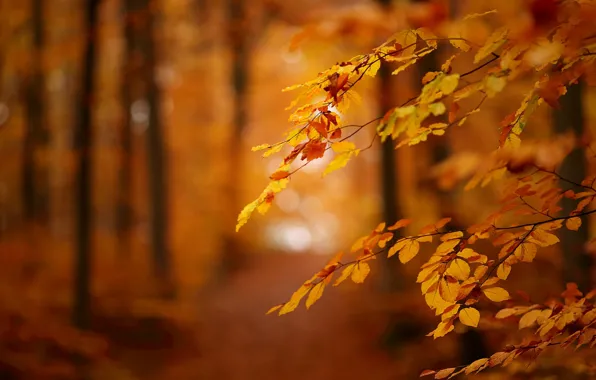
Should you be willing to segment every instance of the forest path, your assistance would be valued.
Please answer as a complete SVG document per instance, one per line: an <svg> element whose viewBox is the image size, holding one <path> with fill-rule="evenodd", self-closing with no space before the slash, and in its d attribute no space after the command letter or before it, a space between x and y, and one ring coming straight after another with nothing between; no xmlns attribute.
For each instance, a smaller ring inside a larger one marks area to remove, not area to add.
<svg viewBox="0 0 596 380"><path fill-rule="evenodd" d="M235 275L224 285L208 292L201 303L199 337L200 356L198 360L199 378L228 380L245 379L307 379L311 380L326 379L398 379L411 378L403 372L407 369L378 347L378 332L370 323L374 323L373 319L362 319L353 297L355 292L340 288L326 288L324 298L307 312L302 304L295 312L282 317L264 314L270 307L286 300L301 284L325 264L325 258L311 255L270 255L256 258L249 268Z"/></svg>

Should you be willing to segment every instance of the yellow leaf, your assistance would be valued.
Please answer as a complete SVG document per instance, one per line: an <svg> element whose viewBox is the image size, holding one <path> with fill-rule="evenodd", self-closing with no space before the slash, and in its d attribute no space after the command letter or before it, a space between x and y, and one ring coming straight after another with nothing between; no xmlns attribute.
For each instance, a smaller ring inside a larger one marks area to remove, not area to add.
<svg viewBox="0 0 596 380"><path fill-rule="evenodd" d="M497 10L493 10L495 9L481 13L477 13L471 14L466 15L463 19L464 21L480 17L482 17L489 14L496 13L497 13Z"/></svg>
<svg viewBox="0 0 596 380"><path fill-rule="evenodd" d="M540 310L532 310L522 316L519 321L519 329L521 329L532 326L536 321L539 316L541 315L542 311Z"/></svg>
<svg viewBox="0 0 596 380"><path fill-rule="evenodd" d="M433 238L433 236L431 235L426 235L428 236L424 236L417 238L416 237L416 241L421 242L419 243L428 242L432 242Z"/></svg>
<svg viewBox="0 0 596 380"><path fill-rule="evenodd" d="M506 280L508 277L511 271L511 265L507 263L503 263L498 267L497 272L497 277L503 280Z"/></svg>
<svg viewBox="0 0 596 380"><path fill-rule="evenodd" d="M420 245L418 241L414 240L410 240L408 239L406 243L402 249L400 250L399 257L400 262L404 263L405 264L406 263L416 256L419 251L420 247Z"/></svg>
<svg viewBox="0 0 596 380"><path fill-rule="evenodd" d="M376 57L373 57L375 60L371 63L366 71L366 74L371 77L375 77L381 65L381 59Z"/></svg>
<svg viewBox="0 0 596 380"><path fill-rule="evenodd" d="M363 283L366 278L370 272L370 267L368 263L362 262L360 262L355 265L353 272L352 270L351 278L353 282L358 283Z"/></svg>
<svg viewBox="0 0 596 380"><path fill-rule="evenodd" d="M463 308L459 313L459 321L465 325L473 327L477 327L479 322L480 316L480 314L478 310L474 308Z"/></svg>
<svg viewBox="0 0 596 380"><path fill-rule="evenodd" d="M532 262L534 259L536 255L537 250L537 246L535 244L529 243L521 243L516 249L514 253L515 257L521 261L524 262Z"/></svg>
<svg viewBox="0 0 596 380"><path fill-rule="evenodd" d="M461 259L456 259L452 261L447 270L446 273L454 277L459 280L463 281L468 279L470 274L470 267L467 262Z"/></svg>
<svg viewBox="0 0 596 380"><path fill-rule="evenodd" d="M356 150L356 146L352 142L345 140L347 141L342 141L334 142L332 145L332 150L337 153L345 153L350 152Z"/></svg>
<svg viewBox="0 0 596 380"><path fill-rule="evenodd" d="M570 230L577 231L580 227L582 223L581 219L578 217L575 217L568 219L565 224L568 229Z"/></svg>
<svg viewBox="0 0 596 380"><path fill-rule="evenodd" d="M399 240L389 249L388 254L388 258L393 256L393 255L399 251L404 247L408 240L409 239L404 238Z"/></svg>
<svg viewBox="0 0 596 380"><path fill-rule="evenodd" d="M455 371L455 368L447 368L436 372L434 379L437 380L445 379Z"/></svg>
<svg viewBox="0 0 596 380"><path fill-rule="evenodd" d="M450 42L452 46L465 52L467 52L470 50L470 46L467 42L462 39L458 39L458 37L452 37L454 38L450 38L449 41Z"/></svg>
<svg viewBox="0 0 596 380"><path fill-rule="evenodd" d="M457 231L453 232L447 233L441 236L440 240L444 242L445 241L446 241L463 237L463 232L461 231Z"/></svg>
<svg viewBox="0 0 596 380"><path fill-rule="evenodd" d="M453 322L451 321L444 321L440 322L436 329L432 332L431 333L434 339L445 336L446 334L450 332L454 329Z"/></svg>
<svg viewBox="0 0 596 380"><path fill-rule="evenodd" d="M352 273L354 269L356 264L349 264L351 265L347 265L343 270L341 275L337 279L334 284L334 286L337 286L346 280Z"/></svg>
<svg viewBox="0 0 596 380"><path fill-rule="evenodd" d="M443 278L439 283L439 292L442 299L449 302L454 302L456 299L460 288L460 284L456 280L452 280L448 278Z"/></svg>
<svg viewBox="0 0 596 380"><path fill-rule="evenodd" d="M495 31L487 40L484 45L479 50L476 54L474 58L474 64L476 64L485 58L493 53L498 49L505 44L508 31L506 28L500 28Z"/></svg>
<svg viewBox="0 0 596 380"><path fill-rule="evenodd" d="M501 302L509 299L510 298L509 294L505 289L498 287L494 287L492 288L488 288L482 289L482 291L487 298L494 302Z"/></svg>
<svg viewBox="0 0 596 380"><path fill-rule="evenodd" d="M495 95L503 90L507 82L505 77L498 77L494 75L490 75L485 78L484 83L484 87L486 91L487 96L490 98L494 97Z"/></svg>
<svg viewBox="0 0 596 380"><path fill-rule="evenodd" d="M396 230L407 226L411 223L411 220L409 219L401 219L391 226L390 226L386 229L390 231Z"/></svg>
<svg viewBox="0 0 596 380"><path fill-rule="evenodd" d="M488 363L488 358L482 358L484 359L479 359L475 361L466 367L465 372L465 374L469 374L480 370Z"/></svg>
<svg viewBox="0 0 596 380"><path fill-rule="evenodd" d="M275 306L274 306L267 311L266 314L270 314L274 312L282 307L283 307L284 304L280 304Z"/></svg>
<svg viewBox="0 0 596 380"><path fill-rule="evenodd" d="M444 255L453 251L454 248L460 243L460 239L452 239L454 240L449 240L442 243L437 247L435 254L440 255Z"/></svg>
<svg viewBox="0 0 596 380"><path fill-rule="evenodd" d="M313 287L309 294L305 303L306 308L308 309L319 299L320 299L323 293L325 285L325 283L321 281Z"/></svg>
<svg viewBox="0 0 596 380"><path fill-rule="evenodd" d="M441 80L440 84L439 89L443 94L444 95L448 95L454 92L458 85L459 81L459 74L453 74L451 75L445 75L443 79Z"/></svg>
<svg viewBox="0 0 596 380"><path fill-rule="evenodd" d="M552 234L540 229L536 229L531 234L531 239L527 239L537 244L542 247L547 247L556 244L560 241L556 235Z"/></svg>
<svg viewBox="0 0 596 380"><path fill-rule="evenodd" d="M310 284L304 284L295 292L294 292L289 301L282 306L279 312L279 316L286 314L295 310L298 306L301 300L308 292L310 288Z"/></svg>

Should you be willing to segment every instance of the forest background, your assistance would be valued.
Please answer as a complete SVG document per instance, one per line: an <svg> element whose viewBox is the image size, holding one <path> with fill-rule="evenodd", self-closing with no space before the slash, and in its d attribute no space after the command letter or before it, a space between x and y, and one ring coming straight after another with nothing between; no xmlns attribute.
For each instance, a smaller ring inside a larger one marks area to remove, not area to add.
<svg viewBox="0 0 596 380"><path fill-rule="evenodd" d="M250 151L252 146L275 141L289 128L287 108L295 94L281 92L282 88L314 78L323 69L380 45L399 28L438 17L455 17L497 9L495 24L527 10L528 1L440 1L436 2L305 0L298 3L272 0L35 0L19 2L0 0L0 226L0 379L112 378L117 379L230 379L417 378L422 370L468 363L501 348L506 343L498 321L436 341L424 336L436 325L415 284L416 266L399 268L399 291L386 291L387 274L370 274L376 280L362 287L340 287L324 302L281 319L264 315L267 310L285 299L333 255L376 226L389 199L383 188L383 150L377 141L344 169L320 178L330 157L314 162L292 179L292 186L277 197L267 218L257 217L236 234L234 227L241 208L262 190L279 161ZM465 126L451 130L440 145L436 141L395 151L396 202L404 216L415 216L414 228L435 222L447 213L466 226L498 206L497 192L491 186L446 200L436 182L437 151L446 148L458 157L458 168L464 173L498 145L500 122L524 96L530 79L511 83L500 97L485 103L481 115L471 116ZM413 67L395 81L371 80L358 85L361 98L344 116L347 123L362 124L381 115L389 102L397 105L417 94L422 73ZM561 248L553 246L512 279L514 286L541 300L563 291ZM572 354L546 369L526 361L510 366L508 376L570 376L568 366L586 367L585 357ZM585 88L562 117L582 113L584 130L593 131L596 109L580 105L593 103L594 92ZM540 107L532 117L533 124L545 126L527 132L534 138L550 137L557 119L549 107ZM373 140L374 128L355 135L353 141L366 147ZM479 42L486 39L491 31L479 23L471 26ZM593 236L593 224L585 225L586 236ZM486 373L484 377L504 378L502 373Z"/></svg>

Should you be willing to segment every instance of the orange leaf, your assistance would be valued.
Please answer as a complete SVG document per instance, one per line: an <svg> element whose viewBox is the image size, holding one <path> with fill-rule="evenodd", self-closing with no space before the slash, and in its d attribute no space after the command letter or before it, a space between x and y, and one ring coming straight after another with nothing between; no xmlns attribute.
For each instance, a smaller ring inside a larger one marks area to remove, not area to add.
<svg viewBox="0 0 596 380"><path fill-rule="evenodd" d="M273 180L280 180L288 177L290 173L287 171L277 171L272 174L271 173L270 179Z"/></svg>
<svg viewBox="0 0 596 380"><path fill-rule="evenodd" d="M574 217L569 219L566 221L566 227L570 230L572 230L577 231L580 227L582 223L581 219L578 217Z"/></svg>

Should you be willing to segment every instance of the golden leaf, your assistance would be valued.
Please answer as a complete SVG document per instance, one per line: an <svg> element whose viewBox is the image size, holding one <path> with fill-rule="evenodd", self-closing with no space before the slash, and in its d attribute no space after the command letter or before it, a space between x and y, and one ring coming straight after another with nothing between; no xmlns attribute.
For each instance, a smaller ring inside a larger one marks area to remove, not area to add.
<svg viewBox="0 0 596 380"><path fill-rule="evenodd" d="M473 372L480 371L488 362L488 358L482 358L484 359L479 359L473 362L469 365L467 366L465 370L465 374L469 374Z"/></svg>
<svg viewBox="0 0 596 380"><path fill-rule="evenodd" d="M572 217L574 218L567 219L565 224L568 229L570 230L577 231L580 227L582 223L582 222L581 218L577 217Z"/></svg>
<svg viewBox="0 0 596 380"><path fill-rule="evenodd" d="M483 46L479 49L474 58L474 64L476 64L485 58L493 53L498 49L505 44L508 31L506 28L500 28L495 31L487 40Z"/></svg>
<svg viewBox="0 0 596 380"><path fill-rule="evenodd" d="M418 241L408 239L399 253L399 261L405 264L412 259L418 254L420 247L420 245Z"/></svg>
<svg viewBox="0 0 596 380"><path fill-rule="evenodd" d="M480 319L480 314L478 310L474 308L463 308L459 313L459 319L462 324L472 327L477 327Z"/></svg>
<svg viewBox="0 0 596 380"><path fill-rule="evenodd" d="M536 256L537 248L536 244L528 243L521 243L516 249L514 253L516 258L523 262L532 262Z"/></svg>
<svg viewBox="0 0 596 380"><path fill-rule="evenodd" d="M399 251L404 247L408 240L407 238L403 238L399 240L389 249L388 254L388 258L393 256L393 255Z"/></svg>
<svg viewBox="0 0 596 380"><path fill-rule="evenodd" d="M507 263L503 262L497 269L497 277L503 280L506 280L508 277L511 271L511 265Z"/></svg>
<svg viewBox="0 0 596 380"><path fill-rule="evenodd" d="M334 284L334 286L337 286L346 280L352 273L354 269L356 264L349 264L351 265L347 265L343 270L341 275L337 279Z"/></svg>
<svg viewBox="0 0 596 380"><path fill-rule="evenodd" d="M440 255L444 255L453 251L454 248L460 243L460 239L455 239L451 240L445 241L438 246L436 250L435 254Z"/></svg>
<svg viewBox="0 0 596 380"><path fill-rule="evenodd" d="M457 298L460 288L460 284L454 279L449 279L447 275L447 277L443 279L439 282L439 293L442 299L449 302L454 302Z"/></svg>
<svg viewBox="0 0 596 380"><path fill-rule="evenodd" d="M521 329L532 326L536 321L539 316L541 315L542 311L540 310L531 310L522 316L519 321L519 329Z"/></svg>
<svg viewBox="0 0 596 380"><path fill-rule="evenodd" d="M434 379L437 380L444 379L451 375L455 370L455 368L447 368L436 372Z"/></svg>
<svg viewBox="0 0 596 380"><path fill-rule="evenodd" d="M363 283L366 278L370 272L370 267L368 263L362 262L360 262L355 265L353 272L352 270L351 278L353 282L358 283Z"/></svg>
<svg viewBox="0 0 596 380"><path fill-rule="evenodd" d="M266 313L267 315L272 313L281 308L285 304L281 304L274 306L267 311Z"/></svg>
<svg viewBox="0 0 596 380"><path fill-rule="evenodd" d="M482 289L482 291L487 298L494 302L501 302L509 299L510 298L509 294L505 289L498 287L491 287L493 288L488 288Z"/></svg>
<svg viewBox="0 0 596 380"><path fill-rule="evenodd" d="M320 299L323 293L325 285L325 283L321 281L313 287L309 294L305 303L306 308L308 309L319 299Z"/></svg>
<svg viewBox="0 0 596 380"><path fill-rule="evenodd" d="M295 292L294 292L289 301L282 306L279 312L279 316L286 314L295 310L298 306L302 298L307 294L311 287L311 283L305 283Z"/></svg>
<svg viewBox="0 0 596 380"><path fill-rule="evenodd" d="M451 262L446 272L448 274L454 277L459 280L463 281L468 279L470 274L470 268L469 264L465 261L461 259L456 259Z"/></svg>
<svg viewBox="0 0 596 380"><path fill-rule="evenodd" d="M531 234L531 238L526 239L542 247L547 247L556 244L560 241L556 235L552 234L540 229L536 229Z"/></svg>

